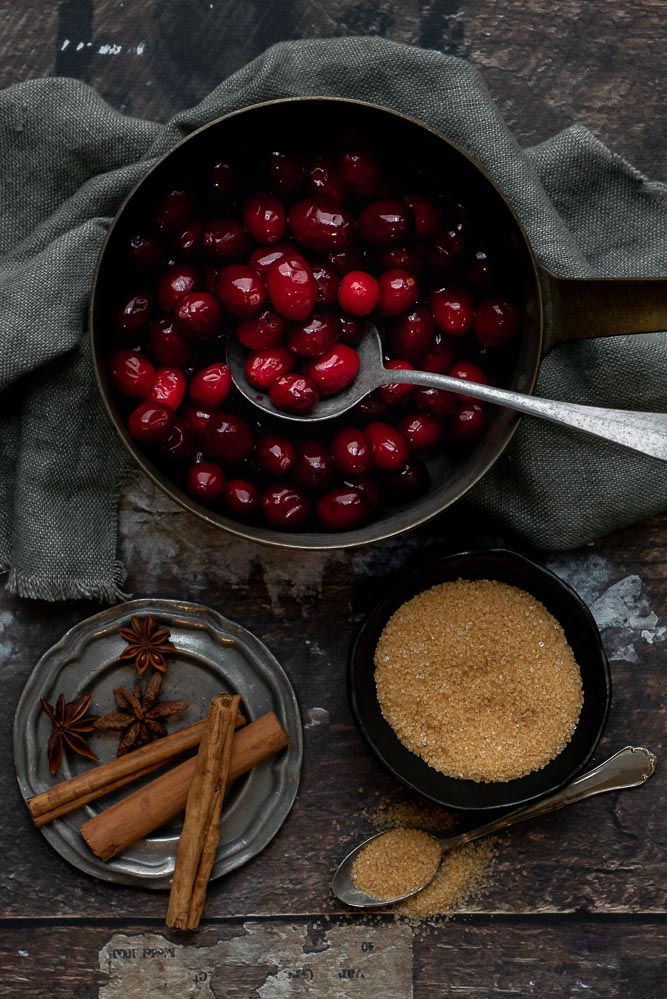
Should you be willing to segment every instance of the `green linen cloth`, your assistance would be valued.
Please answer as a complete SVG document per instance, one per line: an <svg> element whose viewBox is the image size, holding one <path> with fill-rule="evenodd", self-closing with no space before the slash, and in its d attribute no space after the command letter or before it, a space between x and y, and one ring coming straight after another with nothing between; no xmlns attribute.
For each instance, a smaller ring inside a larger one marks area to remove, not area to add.
<svg viewBox="0 0 667 999"><path fill-rule="evenodd" d="M371 37L278 44L220 85L196 107L176 115L165 125L123 117L82 82L59 78L29 81L0 92L0 571L7 571L10 591L50 600L84 597L110 601L121 598L125 572L116 555L116 498L129 466L96 396L85 332L85 313L91 276L104 233L121 199L153 160L186 135L217 116L257 101L292 95L341 95L386 105L423 121L465 148L495 179L522 221L540 261L562 275L655 276L667 274L667 187L649 181L578 125L531 149L520 149L474 68L459 59ZM553 550L574 546L667 508L667 464L534 420L524 419L507 453L469 497L535 545ZM667 337L657 334L569 344L552 352L542 367L537 393L548 397L622 408L664 410Z"/></svg>

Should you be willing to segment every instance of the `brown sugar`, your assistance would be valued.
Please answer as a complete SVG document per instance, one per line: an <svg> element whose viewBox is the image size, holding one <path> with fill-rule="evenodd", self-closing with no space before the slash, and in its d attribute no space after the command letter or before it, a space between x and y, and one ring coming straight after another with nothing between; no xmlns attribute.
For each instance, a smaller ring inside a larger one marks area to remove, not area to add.
<svg viewBox="0 0 667 999"><path fill-rule="evenodd" d="M378 699L384 717L404 745L433 768L448 776L484 782L510 781L543 767L561 752L573 734L584 701L580 671L560 624L535 597L522 590L493 580L457 581L437 585L401 605L382 631L375 654L375 676Z"/></svg>
<svg viewBox="0 0 667 999"><path fill-rule="evenodd" d="M390 899L400 897L416 890L435 875L441 856L441 848L437 840L423 830L411 828L398 828L386 832L371 841L357 856L352 867L351 875L356 887L377 898Z"/></svg>

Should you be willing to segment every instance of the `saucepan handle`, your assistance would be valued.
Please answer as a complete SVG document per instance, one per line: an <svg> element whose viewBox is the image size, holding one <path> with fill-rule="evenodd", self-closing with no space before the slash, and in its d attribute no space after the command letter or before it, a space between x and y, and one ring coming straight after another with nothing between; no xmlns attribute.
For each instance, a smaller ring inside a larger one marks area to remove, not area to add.
<svg viewBox="0 0 667 999"><path fill-rule="evenodd" d="M540 281L544 306L544 354L560 343L572 340L638 333L667 331L667 278L616 279L584 279L560 277L540 266Z"/></svg>

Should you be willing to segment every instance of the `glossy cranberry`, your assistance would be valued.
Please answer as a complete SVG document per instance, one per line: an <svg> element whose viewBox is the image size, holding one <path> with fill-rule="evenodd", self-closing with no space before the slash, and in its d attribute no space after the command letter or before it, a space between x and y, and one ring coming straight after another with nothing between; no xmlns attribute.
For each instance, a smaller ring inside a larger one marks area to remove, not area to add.
<svg viewBox="0 0 667 999"><path fill-rule="evenodd" d="M114 321L115 329L122 337L129 338L142 333L150 320L153 306L152 299L149 293L144 291L138 291L130 294L121 299L116 310Z"/></svg>
<svg viewBox="0 0 667 999"><path fill-rule="evenodd" d="M314 307L317 296L317 288L310 265L301 257L294 255L281 258L268 269L266 276L268 295L273 306L280 315L295 322L301 322L308 318Z"/></svg>
<svg viewBox="0 0 667 999"><path fill-rule="evenodd" d="M515 305L509 301L497 298L492 298L484 301L479 305L475 313L473 327L475 337L482 346L489 348L499 348L507 345L516 335L519 329L519 312Z"/></svg>
<svg viewBox="0 0 667 999"><path fill-rule="evenodd" d="M114 390L125 396L136 398L145 398L150 392L153 386L156 374L155 369L149 360L142 354L129 349L121 349L113 352L110 356L108 362L108 368L110 381Z"/></svg>
<svg viewBox="0 0 667 999"><path fill-rule="evenodd" d="M161 441L160 448L162 455L169 460L183 460L191 457L194 451L195 435L183 418L177 418Z"/></svg>
<svg viewBox="0 0 667 999"><path fill-rule="evenodd" d="M373 463L370 445L364 432L355 428L347 427L337 432L332 441L331 448L334 460L338 469L343 475L350 476L362 475L369 471Z"/></svg>
<svg viewBox="0 0 667 999"><path fill-rule="evenodd" d="M194 340L202 340L209 339L220 332L222 321L222 312L218 300L211 294L207 292L193 292L182 297L177 304L176 317L176 324L179 331Z"/></svg>
<svg viewBox="0 0 667 999"><path fill-rule="evenodd" d="M261 308L266 298L266 288L263 278L251 267L241 264L233 264L223 268L219 274L216 288L218 296L223 306L234 315L240 317L247 317L257 314Z"/></svg>
<svg viewBox="0 0 667 999"><path fill-rule="evenodd" d="M183 367L189 364L192 358L193 350L191 342L176 330L175 323L172 319L164 318L152 323L149 330L149 348L155 360L161 365Z"/></svg>
<svg viewBox="0 0 667 999"><path fill-rule="evenodd" d="M385 403L390 406L395 406L407 401L410 397L414 388L411 384L391 383L382 386L378 391ZM410 362L399 359L393 359L385 362L385 368L392 370L413 370L414 366Z"/></svg>
<svg viewBox="0 0 667 999"><path fill-rule="evenodd" d="M342 276L352 271L366 270L368 262L367 255L361 246L357 245L352 245L345 249L328 255L328 261L340 276Z"/></svg>
<svg viewBox="0 0 667 999"><path fill-rule="evenodd" d="M207 450L213 457L223 461L235 464L243 461L249 457L254 447L254 441L252 433L248 424L236 415L228 413L218 413L213 415L208 423L205 433L205 442Z"/></svg>
<svg viewBox="0 0 667 999"><path fill-rule="evenodd" d="M199 251L201 247L203 228L203 224L200 220L195 220L179 232L174 241L174 248L178 254L189 259L195 256Z"/></svg>
<svg viewBox="0 0 667 999"><path fill-rule="evenodd" d="M202 234L202 245L204 253L210 258L216 261L225 262L236 260L246 256L250 248L249 238L243 226L236 219L222 218L207 223Z"/></svg>
<svg viewBox="0 0 667 999"><path fill-rule="evenodd" d="M344 153L340 161L340 174L343 182L349 191L357 195L370 198L377 195L381 186L383 173L381 164L377 157L368 150L360 149L351 149Z"/></svg>
<svg viewBox="0 0 667 999"><path fill-rule="evenodd" d="M346 190L336 162L329 155L319 153L313 156L306 169L306 184L314 195L322 196L337 203L344 201L346 196Z"/></svg>
<svg viewBox="0 0 667 999"><path fill-rule="evenodd" d="M267 271L274 262L287 255L298 255L295 245L286 241L282 241L272 246L262 246L258 247L250 254L249 263L254 269L263 274Z"/></svg>
<svg viewBox="0 0 667 999"><path fill-rule="evenodd" d="M155 208L153 219L154 223L159 230L166 233L173 234L183 230L190 221L195 211L195 200L190 193L181 189L174 189L165 195Z"/></svg>
<svg viewBox="0 0 667 999"><path fill-rule="evenodd" d="M456 341L448 337L443 337L426 356L421 363L420 366L423 370L435 373L447 374L453 363L456 355Z"/></svg>
<svg viewBox="0 0 667 999"><path fill-rule="evenodd" d="M150 395L150 399L166 406L175 412L180 406L183 400L187 386L185 376L180 368L170 367L163 367L158 369Z"/></svg>
<svg viewBox="0 0 667 999"><path fill-rule="evenodd" d="M409 448L407 440L400 431L390 424L385 422L371 422L365 428L365 432L370 444L375 467L383 471L397 471L405 465L409 457Z"/></svg>
<svg viewBox="0 0 667 999"><path fill-rule="evenodd" d="M459 286L447 286L434 290L429 297L429 302L436 324L442 331L451 336L464 336L472 327L474 315L474 303L469 293L463 288Z"/></svg>
<svg viewBox="0 0 667 999"><path fill-rule="evenodd" d="M316 385L310 378L301 374L291 373L279 377L271 385L269 392L271 401L276 408L282 411L297 414L306 414L312 411L318 403L320 395Z"/></svg>
<svg viewBox="0 0 667 999"><path fill-rule="evenodd" d="M416 302L419 296L419 285L413 274L408 271L396 269L385 272L379 276L380 297L378 310L382 316L395 316L408 311Z"/></svg>
<svg viewBox="0 0 667 999"><path fill-rule="evenodd" d="M286 438L274 434L270 434L259 438L256 445L255 458L258 466L265 472L277 478L285 475L293 466L295 455L293 444Z"/></svg>
<svg viewBox="0 0 667 999"><path fill-rule="evenodd" d="M201 285L202 280L199 271L188 264L176 264L167 268L160 277L157 284L157 294L160 305L166 311L175 311L181 298L197 290Z"/></svg>
<svg viewBox="0 0 667 999"><path fill-rule="evenodd" d="M211 411L186 403L179 412L188 427L199 437L203 437L209 422L213 414Z"/></svg>
<svg viewBox="0 0 667 999"><path fill-rule="evenodd" d="M457 408L456 396L452 393L444 390L424 387L414 389L412 400L417 409L434 417L438 420L442 420L451 415Z"/></svg>
<svg viewBox="0 0 667 999"><path fill-rule="evenodd" d="M367 316L377 307L380 297L380 289L378 283L373 276L363 271L353 271L344 275L341 280L338 291L338 302L344 311L355 316Z"/></svg>
<svg viewBox="0 0 667 999"><path fill-rule="evenodd" d="M290 326L287 337L287 346L295 354L302 357L319 357L332 347L338 338L339 332L338 317L332 312L317 312L304 322Z"/></svg>
<svg viewBox="0 0 667 999"><path fill-rule="evenodd" d="M430 477L426 466L420 459L411 459L400 470L382 474L381 485L392 501L401 503L413 501L426 493L430 485Z"/></svg>
<svg viewBox="0 0 667 999"><path fill-rule="evenodd" d="M338 299L339 277L334 267L321 263L313 265L313 275L317 288L317 293L316 304L324 308L329 308L336 304Z"/></svg>
<svg viewBox="0 0 667 999"><path fill-rule="evenodd" d="M280 345L285 337L286 327L285 320L271 309L265 308L258 315L242 320L237 324L235 333L240 343L249 350L265 350Z"/></svg>
<svg viewBox="0 0 667 999"><path fill-rule="evenodd" d="M210 503L217 499L223 494L225 487L225 476L223 470L218 464L208 461L195 462L188 468L185 478L185 489L192 497L206 503Z"/></svg>
<svg viewBox="0 0 667 999"><path fill-rule="evenodd" d="M409 271L414 274L420 274L424 269L426 265L427 254L423 244L413 242L405 243L390 247L378 254L378 263L384 269L400 269Z"/></svg>
<svg viewBox="0 0 667 999"><path fill-rule="evenodd" d="M310 250L318 252L331 252L346 249L353 240L355 233L354 221L351 213L330 199L321 197L312 197L299 202L290 209L289 216L290 230L299 244Z"/></svg>
<svg viewBox="0 0 667 999"><path fill-rule="evenodd" d="M479 404L472 403L461 407L450 417L447 426L447 438L453 443L460 446L470 445L478 441L486 429L488 421L485 413Z"/></svg>
<svg viewBox="0 0 667 999"><path fill-rule="evenodd" d="M283 346L252 352L246 360L245 369L245 375L247 380L252 387L264 392L269 390L274 381L292 371L296 362L294 355Z"/></svg>
<svg viewBox="0 0 667 999"><path fill-rule="evenodd" d="M359 216L359 228L362 238L371 245L386 246L402 241L409 233L413 224L412 214L410 208L402 199L387 198L375 201L366 206Z"/></svg>
<svg viewBox="0 0 667 999"><path fill-rule="evenodd" d="M215 204L227 204L233 197L236 193L238 188L238 179L236 170L230 162L226 161L220 161L215 163L211 171L209 182L209 188L212 199Z"/></svg>
<svg viewBox="0 0 667 999"><path fill-rule="evenodd" d="M339 338L341 342L349 346L356 347L360 341L365 330L365 325L360 319L341 314L338 318L339 324Z"/></svg>
<svg viewBox="0 0 667 999"><path fill-rule="evenodd" d="M441 441L444 427L441 421L426 413L414 413L402 417L398 423L398 428L405 436L410 446L411 451L418 455L433 451Z"/></svg>
<svg viewBox="0 0 667 999"><path fill-rule="evenodd" d="M274 485L267 488L261 496L261 507L264 519L270 526L282 530L294 530L303 527L310 516L312 507L304 493L296 487L287 485Z"/></svg>
<svg viewBox="0 0 667 999"><path fill-rule="evenodd" d="M447 374L453 377L486 385L490 384L489 379L485 372L477 365L472 362L466 361L459 361L454 364ZM458 393L457 397L460 403L476 403L475 399L463 393Z"/></svg>
<svg viewBox="0 0 667 999"><path fill-rule="evenodd" d="M333 458L331 452L321 441L314 439L307 439L297 442L295 449L294 474L297 482L305 488L319 490L326 488L333 479L335 470Z"/></svg>
<svg viewBox="0 0 667 999"><path fill-rule="evenodd" d="M370 475L365 475L346 482L345 485L351 486L360 492L366 501L369 512L369 516L374 516L378 513L382 506L382 495L375 478Z"/></svg>
<svg viewBox="0 0 667 999"><path fill-rule="evenodd" d="M228 512L234 517L244 521L252 518L259 510L260 496L259 490L253 483L243 479L232 479L227 482L224 492L224 503Z"/></svg>
<svg viewBox="0 0 667 999"><path fill-rule="evenodd" d="M495 275L496 269L496 265L492 257L484 250L478 250L472 257L468 266L467 273L469 281L479 290L487 288L491 283Z"/></svg>
<svg viewBox="0 0 667 999"><path fill-rule="evenodd" d="M351 412L361 420L367 422L382 420L392 417L391 410L377 393L373 393L368 395L357 404Z"/></svg>
<svg viewBox="0 0 667 999"><path fill-rule="evenodd" d="M461 231L455 227L448 229L440 229L428 243L428 256L429 262L434 271L441 273L449 268L462 251L464 243Z"/></svg>
<svg viewBox="0 0 667 999"><path fill-rule="evenodd" d="M370 513L369 505L361 491L353 487L347 486L339 486L325 493L317 503L316 515L320 525L326 531L338 531L353 530L359 527L368 520Z"/></svg>
<svg viewBox="0 0 667 999"><path fill-rule="evenodd" d="M128 431L133 438L145 444L158 444L170 429L174 421L174 413L170 408L158 402L145 401L128 416Z"/></svg>
<svg viewBox="0 0 667 999"><path fill-rule="evenodd" d="M431 312L425 305L421 304L416 306L410 312L397 318L392 328L391 337L391 343L392 351L399 357L414 362L418 361L429 353L435 347L435 326Z"/></svg>
<svg viewBox="0 0 667 999"><path fill-rule="evenodd" d="M215 409L226 399L232 387L232 378L230 369L225 363L215 362L199 370L193 377L189 385L189 396L195 405L204 409Z"/></svg>
<svg viewBox="0 0 667 999"><path fill-rule="evenodd" d="M144 233L139 232L132 235L128 241L129 255L134 268L139 272L148 273L155 271L161 264L163 252L161 244L154 238Z"/></svg>
<svg viewBox="0 0 667 999"><path fill-rule="evenodd" d="M269 175L272 188L285 197L295 194L302 185L304 177L304 166L302 160L296 155L279 151L275 151L271 153L269 165Z"/></svg>
<svg viewBox="0 0 667 999"><path fill-rule="evenodd" d="M440 224L441 216L440 210L434 201L426 195L420 194L409 194L404 196L404 200L413 211L415 236L419 239L428 239L436 234Z"/></svg>
<svg viewBox="0 0 667 999"><path fill-rule="evenodd" d="M353 382L357 375L360 363L358 352L354 348L338 343L318 359L306 365L304 371L315 383L321 395L325 397L336 394Z"/></svg>
<svg viewBox="0 0 667 999"><path fill-rule="evenodd" d="M273 194L265 192L259 192L249 196L244 203L242 215L243 224L250 235L256 242L264 244L273 244L281 240L285 233L287 225L286 213L282 202Z"/></svg>

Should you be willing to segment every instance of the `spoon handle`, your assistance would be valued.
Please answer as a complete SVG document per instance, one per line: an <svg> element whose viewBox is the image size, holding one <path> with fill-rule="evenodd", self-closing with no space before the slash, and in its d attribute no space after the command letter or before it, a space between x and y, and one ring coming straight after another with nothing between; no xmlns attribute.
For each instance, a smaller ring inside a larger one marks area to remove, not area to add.
<svg viewBox="0 0 667 999"><path fill-rule="evenodd" d="M610 409L538 398L528 394L494 387L452 377L423 371L393 369L382 372L377 384L412 384L465 393L483 402L496 404L595 436L617 443L634 450L667 461L667 413L657 413Z"/></svg>
<svg viewBox="0 0 667 999"><path fill-rule="evenodd" d="M605 792L638 786L646 782L654 772L657 758L645 748L628 746L617 753L555 794L536 803L513 811L482 826L457 836L442 838L443 850L450 850L528 819L544 815L585 798Z"/></svg>

